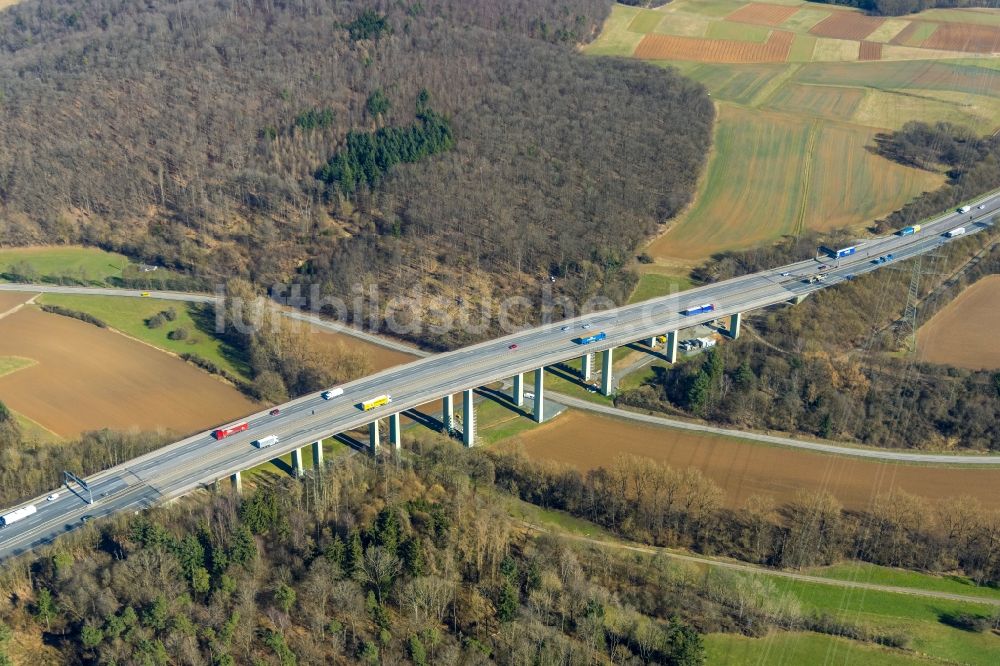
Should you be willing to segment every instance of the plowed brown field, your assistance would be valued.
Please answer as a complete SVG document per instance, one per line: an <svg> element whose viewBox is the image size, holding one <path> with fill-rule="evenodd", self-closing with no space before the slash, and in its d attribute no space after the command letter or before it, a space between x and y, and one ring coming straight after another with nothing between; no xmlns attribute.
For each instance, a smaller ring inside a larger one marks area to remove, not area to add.
<svg viewBox="0 0 1000 666"><path fill-rule="evenodd" d="M866 16L862 14L851 12L837 11L810 29L810 33L822 37L855 40L863 40L883 23L885 19Z"/></svg>
<svg viewBox="0 0 1000 666"><path fill-rule="evenodd" d="M942 23L926 41L921 46L928 48L955 50L970 52L987 53L1000 52L1000 28L991 26L956 23Z"/></svg>
<svg viewBox="0 0 1000 666"><path fill-rule="evenodd" d="M774 31L765 43L744 42L728 40L702 39L652 34L646 35L635 50L634 56L643 59L683 60L718 63L751 63L782 62L786 60L794 37L793 33L782 31Z"/></svg>
<svg viewBox="0 0 1000 666"><path fill-rule="evenodd" d="M882 55L882 43L862 41L860 45L858 60L863 61L876 61L881 59Z"/></svg>
<svg viewBox="0 0 1000 666"><path fill-rule="evenodd" d="M726 20L763 25L779 25L789 18L798 11L799 7L759 3L751 3L726 16Z"/></svg>
<svg viewBox="0 0 1000 666"><path fill-rule="evenodd" d="M27 307L0 320L0 356L18 356L36 360L37 364L0 378L0 401L63 437L72 437L83 431L103 428L152 430L163 428L179 433L193 432L250 413L259 407L233 388L181 360L121 335L76 320Z"/></svg>
<svg viewBox="0 0 1000 666"><path fill-rule="evenodd" d="M34 294L21 292L8 292L4 291L0 293L0 317L6 312L25 302L31 298Z"/></svg>
<svg viewBox="0 0 1000 666"><path fill-rule="evenodd" d="M583 470L610 465L618 454L633 454L664 462L676 468L696 467L723 488L727 505L738 508L751 494L770 494L779 502L791 499L799 489L829 490L849 509L865 509L877 494L896 488L932 499L969 495L976 497L988 507L1000 507L1000 469L966 469L913 466L873 462L756 444L729 438L645 425L581 412L571 411L544 426L522 434L519 438L528 456L566 463Z"/></svg>
<svg viewBox="0 0 1000 666"><path fill-rule="evenodd" d="M996 332L1000 327L1000 275L991 275L981 279L963 291L957 298L936 314L924 325L919 328L917 336L917 347L920 360L972 369L1000 369L1000 346L997 342Z"/></svg>

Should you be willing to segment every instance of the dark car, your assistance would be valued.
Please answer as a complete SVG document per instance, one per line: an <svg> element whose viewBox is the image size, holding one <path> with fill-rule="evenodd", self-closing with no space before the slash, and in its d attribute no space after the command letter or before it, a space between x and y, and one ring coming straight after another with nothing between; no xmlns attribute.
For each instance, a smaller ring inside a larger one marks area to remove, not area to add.
<svg viewBox="0 0 1000 666"><path fill-rule="evenodd" d="M823 264L824 265L820 265L818 270L824 270L829 268L829 265Z"/></svg>
<svg viewBox="0 0 1000 666"><path fill-rule="evenodd" d="M280 414L280 409L276 408L270 411L270 415L272 416L276 416Z"/></svg>
<svg viewBox="0 0 1000 666"><path fill-rule="evenodd" d="M509 345L508 349L511 350L515 350L519 347L518 346L515 342L514 344Z"/></svg>

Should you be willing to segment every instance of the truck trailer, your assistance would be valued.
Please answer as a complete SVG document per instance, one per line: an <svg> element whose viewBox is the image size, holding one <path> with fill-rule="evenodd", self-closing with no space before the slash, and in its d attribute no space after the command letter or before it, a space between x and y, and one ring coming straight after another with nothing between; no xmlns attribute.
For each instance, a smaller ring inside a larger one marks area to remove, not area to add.
<svg viewBox="0 0 1000 666"><path fill-rule="evenodd" d="M899 236L911 235L916 233L921 230L921 225L913 225L901 229L898 233Z"/></svg>
<svg viewBox="0 0 1000 666"><path fill-rule="evenodd" d="M583 345L588 344L606 339L607 336L605 332L601 332L585 337L581 337L577 339L577 343Z"/></svg>
<svg viewBox="0 0 1000 666"><path fill-rule="evenodd" d="M961 235L965 233L966 229L963 227L958 227L945 233L946 237L952 238Z"/></svg>
<svg viewBox="0 0 1000 666"><path fill-rule="evenodd" d="M971 210L971 206L963 206L958 209L959 213L963 214L967 213Z"/></svg>
<svg viewBox="0 0 1000 666"><path fill-rule="evenodd" d="M714 311L716 306L713 304L704 304L699 306L688 308L682 312L683 315L688 316Z"/></svg>
<svg viewBox="0 0 1000 666"><path fill-rule="evenodd" d="M387 395L381 395L361 403L361 406L364 411L369 411L381 406L391 403L391 396Z"/></svg>
<svg viewBox="0 0 1000 666"><path fill-rule="evenodd" d="M276 445L280 441L278 437L274 435L270 435L262 438L253 442L253 445L259 449L261 449Z"/></svg>
<svg viewBox="0 0 1000 666"><path fill-rule="evenodd" d="M245 431L249 429L249 425L246 421L241 423L232 425L216 429L212 434L216 440L220 440L233 434Z"/></svg>
<svg viewBox="0 0 1000 666"><path fill-rule="evenodd" d="M0 527L6 527L13 523L21 520L35 514L37 511L35 505L27 505L3 515L0 518Z"/></svg>

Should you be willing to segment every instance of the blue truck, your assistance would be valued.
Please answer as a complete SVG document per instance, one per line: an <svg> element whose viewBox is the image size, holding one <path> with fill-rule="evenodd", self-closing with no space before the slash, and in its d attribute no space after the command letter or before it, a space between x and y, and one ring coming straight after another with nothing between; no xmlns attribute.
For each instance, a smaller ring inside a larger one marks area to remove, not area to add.
<svg viewBox="0 0 1000 666"><path fill-rule="evenodd" d="M607 336L605 332L601 332L585 337L581 337L577 339L577 343L581 345L588 344L606 339Z"/></svg>
<svg viewBox="0 0 1000 666"><path fill-rule="evenodd" d="M899 236L911 235L916 233L921 230L921 225L912 225L914 226L909 226L902 229L897 232Z"/></svg>
<svg viewBox="0 0 1000 666"><path fill-rule="evenodd" d="M688 308L681 313L688 316L714 311L716 305L712 304L704 304L699 306Z"/></svg>

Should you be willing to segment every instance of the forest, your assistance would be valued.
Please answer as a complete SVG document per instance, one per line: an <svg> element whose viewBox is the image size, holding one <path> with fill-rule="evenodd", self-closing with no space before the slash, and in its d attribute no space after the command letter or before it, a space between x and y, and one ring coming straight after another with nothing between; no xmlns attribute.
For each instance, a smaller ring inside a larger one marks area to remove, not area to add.
<svg viewBox="0 0 1000 666"><path fill-rule="evenodd" d="M856 7L874 15L897 16L914 13L933 8L951 8L998 7L998 0L818 0L818 2Z"/></svg>
<svg viewBox="0 0 1000 666"><path fill-rule="evenodd" d="M594 37L610 8L611 0L427 0L417 3L376 2L135 0L29 0L0 13L0 207L0 236L12 244L79 242L106 247L212 284L238 275L265 287L279 281L320 285L322 296L346 294L356 284L378 287L382 303L420 288L448 302L482 303L502 294L535 297L552 275L559 293L581 302L596 293L623 302L635 278L627 268L636 246L689 202L709 145L715 110L703 87L668 70L636 62L581 57L573 46ZM443 132L439 150L418 150L419 161L397 160L403 153L370 148L368 157L382 165L332 186L314 176L361 149L366 139L424 128L428 118ZM456 331L424 340L437 349L469 341Z"/></svg>

